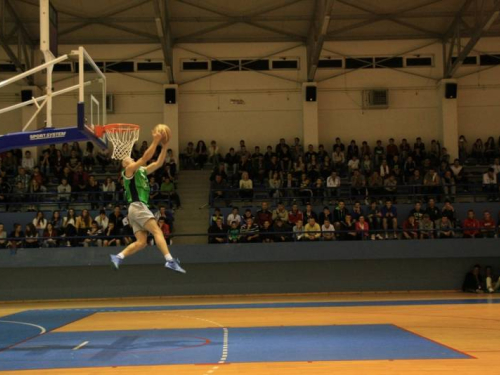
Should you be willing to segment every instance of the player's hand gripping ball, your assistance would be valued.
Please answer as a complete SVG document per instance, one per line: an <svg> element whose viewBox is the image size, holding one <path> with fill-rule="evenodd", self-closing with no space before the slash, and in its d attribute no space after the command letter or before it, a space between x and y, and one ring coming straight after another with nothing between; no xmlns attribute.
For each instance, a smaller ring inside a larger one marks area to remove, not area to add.
<svg viewBox="0 0 500 375"><path fill-rule="evenodd" d="M171 130L167 125L163 124L159 124L154 127L153 132L154 133L156 132L161 134L162 136L162 138L161 142L166 144L169 141L171 137Z"/></svg>

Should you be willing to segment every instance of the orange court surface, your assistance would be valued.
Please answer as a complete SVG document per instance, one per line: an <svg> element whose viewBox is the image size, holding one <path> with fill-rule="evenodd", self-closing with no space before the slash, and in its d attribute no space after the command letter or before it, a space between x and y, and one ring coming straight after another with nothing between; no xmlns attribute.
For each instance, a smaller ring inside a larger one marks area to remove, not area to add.
<svg viewBox="0 0 500 375"><path fill-rule="evenodd" d="M446 374L466 374L483 370L491 374L499 374L500 352L500 299L493 295L470 295L459 293L365 293L333 295L220 297L173 298L11 303L0 304L0 373L5 374L183 374L196 375L227 374Z"/></svg>

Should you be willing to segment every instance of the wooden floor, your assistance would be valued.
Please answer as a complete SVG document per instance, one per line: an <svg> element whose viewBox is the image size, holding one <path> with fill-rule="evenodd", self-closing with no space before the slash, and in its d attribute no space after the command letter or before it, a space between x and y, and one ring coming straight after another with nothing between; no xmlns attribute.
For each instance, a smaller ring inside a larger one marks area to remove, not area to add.
<svg viewBox="0 0 500 375"><path fill-rule="evenodd" d="M184 375L279 374L293 375L297 374L378 374L382 375L419 374L449 374L458 375L482 372L490 374L500 374L500 304L494 303L468 304L446 304L379 306L331 307L207 309L190 309L190 305L252 303L339 301L396 301L413 300L496 299L496 296L479 296L456 293L381 293L377 294L364 294L244 297L101 300L83 302L17 303L0 304L0 317L27 310L38 309L66 309L73 308L179 305L186 307L177 311L143 311L98 313L63 327L53 332L129 330L187 328L240 327L353 325L360 324L392 324L471 356L471 359L395 360L384 360L305 362L231 363L218 365L185 365L84 368L78 369L6 371L0 374L12 373L25 375L56 374L169 374Z"/></svg>

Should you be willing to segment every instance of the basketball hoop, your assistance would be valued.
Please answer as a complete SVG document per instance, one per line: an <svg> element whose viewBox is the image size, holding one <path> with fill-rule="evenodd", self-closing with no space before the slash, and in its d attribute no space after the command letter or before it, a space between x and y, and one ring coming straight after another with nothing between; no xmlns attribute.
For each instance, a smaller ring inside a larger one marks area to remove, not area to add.
<svg viewBox="0 0 500 375"><path fill-rule="evenodd" d="M102 126L95 126L95 133L98 137L102 137L105 132L107 138L113 145L113 152L111 157L118 160L122 160L130 156L134 144L139 138L139 133L140 129L139 125L116 123L118 124L110 124Z"/></svg>

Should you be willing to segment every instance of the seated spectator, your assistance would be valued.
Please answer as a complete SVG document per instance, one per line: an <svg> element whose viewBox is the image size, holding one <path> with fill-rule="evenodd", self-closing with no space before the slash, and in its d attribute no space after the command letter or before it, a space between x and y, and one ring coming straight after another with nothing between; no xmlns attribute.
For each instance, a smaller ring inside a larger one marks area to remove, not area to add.
<svg viewBox="0 0 500 375"><path fill-rule="evenodd" d="M269 243L274 242L274 236L270 221L269 220L265 220L261 228L260 229L260 237L263 243Z"/></svg>
<svg viewBox="0 0 500 375"><path fill-rule="evenodd" d="M365 177L358 171L360 170L354 170L353 174L351 178L351 194L355 197L359 199L360 198L366 198L367 194Z"/></svg>
<svg viewBox="0 0 500 375"><path fill-rule="evenodd" d="M481 237L481 233L479 229L480 227L480 223L475 217L474 211L473 210L469 210L467 214L467 218L464 220L462 225L464 238L479 238Z"/></svg>
<svg viewBox="0 0 500 375"><path fill-rule="evenodd" d="M305 234L305 239L306 239L310 241L317 241L320 239L321 235L321 227L316 222L315 218L311 216L311 217L308 218L308 222L305 226L304 228Z"/></svg>
<svg viewBox="0 0 500 375"><path fill-rule="evenodd" d="M486 238L494 238L495 236L496 228L496 224L492 217L491 213L488 211L484 211L483 215L483 219L480 221L481 233L481 237Z"/></svg>
<svg viewBox="0 0 500 375"><path fill-rule="evenodd" d="M433 239L434 237L434 223L430 218L428 214L426 214L428 213L424 214L422 220L419 222L420 236L421 239Z"/></svg>
<svg viewBox="0 0 500 375"><path fill-rule="evenodd" d="M321 227L321 235L323 240L326 241L330 241L335 240L335 228L331 223L330 219L326 216Z"/></svg>
<svg viewBox="0 0 500 375"><path fill-rule="evenodd" d="M435 197L439 197L439 188L441 185L441 180L438 174L435 169L431 167L424 177L424 182L425 194Z"/></svg>
<svg viewBox="0 0 500 375"><path fill-rule="evenodd" d="M194 147L194 144L191 142L189 142L187 147L185 150L183 156L182 154L183 160L182 158L185 167L187 168L185 169L190 169L194 167L196 162L195 161L196 155Z"/></svg>
<svg viewBox="0 0 500 375"><path fill-rule="evenodd" d="M107 228L109 224L109 219L106 215L106 213L104 209L101 209L99 215L94 218L96 219L94 219L98 224L99 228L104 232Z"/></svg>
<svg viewBox="0 0 500 375"><path fill-rule="evenodd" d="M103 245L104 247L115 246L120 246L122 241L120 237L120 233L118 229L116 228L114 223L109 223L106 228L103 229Z"/></svg>
<svg viewBox="0 0 500 375"><path fill-rule="evenodd" d="M174 183L168 177L164 177L161 185L160 192L161 196L170 200L170 201L171 208L178 209L182 208L181 207L181 203L179 195L176 192Z"/></svg>
<svg viewBox="0 0 500 375"><path fill-rule="evenodd" d="M352 220L356 222L362 216L364 216L364 214L363 210L359 201L356 201L353 206L352 213L351 212Z"/></svg>
<svg viewBox="0 0 500 375"><path fill-rule="evenodd" d="M467 185L466 187L467 180L463 166L460 163L459 159L455 159L453 165L449 166L457 185L464 185L464 190L467 191Z"/></svg>
<svg viewBox="0 0 500 375"><path fill-rule="evenodd" d="M301 220L297 220L294 227L293 228L293 232L294 240L297 241L301 241L305 239L305 229L303 225L303 221Z"/></svg>
<svg viewBox="0 0 500 375"><path fill-rule="evenodd" d="M46 228L47 224L47 220L44 216L44 214L42 211L38 211L36 216L33 220L32 223L36 229L41 235Z"/></svg>
<svg viewBox="0 0 500 375"><path fill-rule="evenodd" d="M241 225L245 224L247 219L251 218L254 223L255 219L255 216L253 214L251 209L246 209L244 215L243 213Z"/></svg>
<svg viewBox="0 0 500 375"><path fill-rule="evenodd" d="M370 156L365 154L363 157L363 161L362 161L360 170L363 175L368 178L368 177L372 175L373 171L373 164L370 158Z"/></svg>
<svg viewBox="0 0 500 375"><path fill-rule="evenodd" d="M332 158L333 168L337 171L343 176L345 174L343 174L345 170L345 156L340 147L336 146L334 151L332 155Z"/></svg>
<svg viewBox="0 0 500 375"><path fill-rule="evenodd" d="M108 225L110 224L109 223L113 223L115 227L119 231L121 231L123 227L124 226L123 221L125 217L124 216L121 212L121 209L119 205L115 205L113 212L109 215L108 219ZM161 207L160 209L160 213L162 211Z"/></svg>
<svg viewBox="0 0 500 375"><path fill-rule="evenodd" d="M368 179L368 191L370 196L374 199L380 200L381 199L382 191L384 184L383 178L381 177L377 171L374 171Z"/></svg>
<svg viewBox="0 0 500 375"><path fill-rule="evenodd" d="M435 199L431 198L428 201L427 207L425 211L429 216L431 221L435 223L441 218L441 211L435 204Z"/></svg>
<svg viewBox="0 0 500 375"><path fill-rule="evenodd" d="M355 223L352 219L352 215L348 214L345 216L345 220L341 223L341 229L342 233L340 234L340 238L344 240L348 240L348 241L357 239L357 235Z"/></svg>
<svg viewBox="0 0 500 375"><path fill-rule="evenodd" d="M240 233L239 224L237 221L233 220L232 222L231 220L231 225L227 233L228 241L230 243L239 243L240 241Z"/></svg>
<svg viewBox="0 0 500 375"><path fill-rule="evenodd" d="M72 191L77 192L85 192L87 189L89 178L89 177L88 173L84 171L82 166L80 163L76 168L75 173L74 171L73 178Z"/></svg>
<svg viewBox="0 0 500 375"><path fill-rule="evenodd" d="M323 209L323 210L319 215L318 220L318 224L323 225L325 221L325 220L329 220L330 223L333 223L333 215L330 210L329 207L325 206Z"/></svg>
<svg viewBox="0 0 500 375"><path fill-rule="evenodd" d="M393 229L393 236L396 240L398 238L397 233L397 227L398 223L397 218L397 210L395 206L393 206L392 202L389 198L381 209L381 213L383 228L385 232L385 238L387 239L389 238L388 233L388 229Z"/></svg>
<svg viewBox="0 0 500 375"><path fill-rule="evenodd" d="M302 221L307 222L308 222L311 217L315 219L316 222L318 218L316 213L313 210L313 209L312 205L308 203L306 206L306 210L303 212L304 220Z"/></svg>
<svg viewBox="0 0 500 375"><path fill-rule="evenodd" d="M61 234L66 238L66 242L65 245L69 247L70 246L76 246L77 241L72 240L71 242L68 238L74 237L77 235L77 231L76 227L77 219L76 215L73 209L70 208L67 213L67 215L63 220L62 229Z"/></svg>
<svg viewBox="0 0 500 375"><path fill-rule="evenodd" d="M4 228L4 224L2 223L0 223L0 249L4 249L7 247L8 241L6 240L7 236L7 233Z"/></svg>
<svg viewBox="0 0 500 375"><path fill-rule="evenodd" d="M128 220L128 217L125 217L122 221L122 225L121 223L122 228L121 232L123 236L122 238L123 244L123 245L127 246L133 242L134 240L135 242L133 230Z"/></svg>
<svg viewBox="0 0 500 375"><path fill-rule="evenodd" d="M391 174L385 179L384 184L384 191L385 195L389 197L390 199L396 203L397 188L398 182L393 174Z"/></svg>
<svg viewBox="0 0 500 375"><path fill-rule="evenodd" d="M284 232L289 232L290 230L289 225L288 227L287 221L285 221L279 218L278 218L274 221L273 232L275 233L274 238L274 242L289 242L291 237L290 234Z"/></svg>
<svg viewBox="0 0 500 375"><path fill-rule="evenodd" d="M36 211L38 202L43 201L43 195L46 191L45 187L40 185L35 179L32 179L29 186L28 192L30 193L28 197L29 198L29 202L32 203L28 208L28 211Z"/></svg>
<svg viewBox="0 0 500 375"><path fill-rule="evenodd" d="M478 293L483 293L482 284L483 283L482 278L480 274L480 265L476 264L471 271L466 274L462 287L463 292Z"/></svg>
<svg viewBox="0 0 500 375"><path fill-rule="evenodd" d="M170 232L170 227L166 222L166 221L164 217L160 217L160 218L157 222L158 226L162 232L165 240L169 246L171 242L170 237L171 230Z"/></svg>
<svg viewBox="0 0 500 375"><path fill-rule="evenodd" d="M218 200L222 200L227 196L229 192L225 190L229 188L226 181L222 178L222 175L218 174L215 177L214 181L211 182L211 188L212 198L215 203ZM229 200L226 200L226 205L229 205Z"/></svg>
<svg viewBox="0 0 500 375"><path fill-rule="evenodd" d="M420 202L416 202L413 209L411 211L410 209L409 215L415 217L415 222L418 227L419 225L421 220L422 220L425 213L425 212L422 208L422 206Z"/></svg>
<svg viewBox="0 0 500 375"><path fill-rule="evenodd" d="M101 247L102 245L102 240L101 238L102 234L102 230L100 230L98 225L96 221L92 221L90 229L87 230L86 237L88 237L83 240L83 246L86 247Z"/></svg>
<svg viewBox="0 0 500 375"><path fill-rule="evenodd" d="M269 191L270 197L279 199L282 195L282 191L281 190L282 186L282 182L280 176L278 172L274 172L268 182L270 191L270 193Z"/></svg>
<svg viewBox="0 0 500 375"><path fill-rule="evenodd" d="M107 149L102 149L100 147L96 154L96 160L99 164L101 167L101 172L104 173L106 168L111 162L111 158L110 151Z"/></svg>
<svg viewBox="0 0 500 375"><path fill-rule="evenodd" d="M150 176L149 179L149 186L150 190L149 197L151 203L154 204L156 203L156 200L160 198L160 188L154 176ZM168 198L169 194L162 190L162 197ZM166 180L162 181L165 182L165 181Z"/></svg>
<svg viewBox="0 0 500 375"><path fill-rule="evenodd" d="M220 157L221 157L219 148L216 142L217 141L212 140L208 149L208 162L214 165L218 165L220 161Z"/></svg>
<svg viewBox="0 0 500 375"><path fill-rule="evenodd" d="M93 167L95 164L94 145L92 142L88 141L86 145L85 151L83 153L82 162L84 169L90 172L91 172Z"/></svg>
<svg viewBox="0 0 500 375"><path fill-rule="evenodd" d="M345 216L349 213L346 207L345 208L345 203L343 200L339 200L338 203L337 207L335 207L333 214L334 225L336 230L339 231L341 226L341 223L345 221Z"/></svg>
<svg viewBox="0 0 500 375"><path fill-rule="evenodd" d="M304 205L311 201L313 196L313 192L310 179L308 178L306 174L302 174L298 192L300 197L302 198L302 202Z"/></svg>
<svg viewBox="0 0 500 375"><path fill-rule="evenodd" d="M415 217L412 215L410 215L407 220L406 219L403 223L403 234L402 238L405 239L418 239L419 237L419 227L415 220Z"/></svg>
<svg viewBox="0 0 500 375"><path fill-rule="evenodd" d="M61 183L57 188L58 196L58 201L61 202L69 202L71 199L71 193L72 189L68 182L67 178L62 178ZM68 205L62 205L59 207L68 207Z"/></svg>
<svg viewBox="0 0 500 375"><path fill-rule="evenodd" d="M447 170L441 179L442 186L444 195L445 195L446 199L450 199L454 200L455 199L456 191L456 183L451 171Z"/></svg>
<svg viewBox="0 0 500 375"><path fill-rule="evenodd" d="M228 176L233 176L237 175L240 158L238 154L237 155L234 148L230 148L229 152L226 155L224 161L225 167L225 171Z"/></svg>
<svg viewBox="0 0 500 375"><path fill-rule="evenodd" d="M88 234L92 229L92 223L93 221L87 209L83 209L81 214L78 218L77 216L76 225L77 235L81 237L87 236ZM82 242L82 239L79 239L78 242Z"/></svg>
<svg viewBox="0 0 500 375"><path fill-rule="evenodd" d="M195 149L195 164L199 169L203 169L204 165L207 161L208 157L208 151L205 142L201 139L200 142L199 140Z"/></svg>
<svg viewBox="0 0 500 375"><path fill-rule="evenodd" d="M261 209L256 212L256 223L261 229L264 225L264 222L268 220L271 225L273 221L273 216L272 212L268 209L268 203L266 202L262 202L261 207Z"/></svg>
<svg viewBox="0 0 500 375"><path fill-rule="evenodd" d="M292 206L292 210L289 213L288 217L289 217L288 221L291 226L295 226L296 224L299 220L303 222L304 218L303 212L299 210L297 204L293 204Z"/></svg>
<svg viewBox="0 0 500 375"><path fill-rule="evenodd" d="M379 169L380 171L380 176L384 179L388 178L391 173L391 170L386 159L383 159Z"/></svg>
<svg viewBox="0 0 500 375"><path fill-rule="evenodd" d="M487 267L486 268L486 289L489 293L493 293L494 292L500 288L500 277L496 278L498 277L493 276L493 272L491 267L489 266Z"/></svg>
<svg viewBox="0 0 500 375"><path fill-rule="evenodd" d="M103 197L104 203L110 208L112 207L112 203L115 201L115 197L116 187L115 182L109 177L107 177L104 184L102 185Z"/></svg>
<svg viewBox="0 0 500 375"><path fill-rule="evenodd" d="M260 242L259 227L258 225L253 222L253 219L249 218L247 218L245 223L241 226L240 233L242 242L251 243L253 243Z"/></svg>
<svg viewBox="0 0 500 375"><path fill-rule="evenodd" d="M249 176L248 171L247 173L246 171L242 173L242 177L239 183L240 195L240 197L244 199L242 200L248 199L252 200L253 196L253 183Z"/></svg>
<svg viewBox="0 0 500 375"><path fill-rule="evenodd" d="M442 216L446 216L449 220L451 222L452 226L455 226L456 224L457 216L456 218L456 213L454 209L454 208L449 200L448 200L444 202L446 203L442 209L441 214Z"/></svg>
<svg viewBox="0 0 500 375"><path fill-rule="evenodd" d="M233 206L232 211L228 216L226 222L231 224L231 226L233 222L236 222L238 228L240 227L242 220L242 218L240 214L239 215L239 211L238 207L234 207Z"/></svg>
<svg viewBox="0 0 500 375"><path fill-rule="evenodd" d="M5 204L5 211L7 212L9 208L8 202L11 200L11 196L9 194L11 193L11 189L10 185L6 182L5 182L3 177L1 175L0 178L0 204Z"/></svg>
<svg viewBox="0 0 500 375"><path fill-rule="evenodd" d="M224 165L222 164L219 165L214 167L214 169L210 176L210 180L211 182L215 181L217 175L219 175L223 178L221 179L227 181L227 177L228 177L225 171Z"/></svg>
<svg viewBox="0 0 500 375"><path fill-rule="evenodd" d="M355 225L357 234L357 239L360 240L364 240L368 239L370 234L369 229L369 225L367 221L366 223L364 216L359 216L358 220L357 220Z"/></svg>
<svg viewBox="0 0 500 375"><path fill-rule="evenodd" d="M24 247L27 248L38 248L40 247L38 230L36 229L34 224L30 223L26 225L25 232L25 240Z"/></svg>
<svg viewBox="0 0 500 375"><path fill-rule="evenodd" d="M446 216L442 216L437 222L436 228L437 230L437 237L442 239L453 238L454 236L453 223Z"/></svg>
<svg viewBox="0 0 500 375"><path fill-rule="evenodd" d="M315 183L314 183L312 187L314 200L323 203L323 201L325 197L325 187L322 179L321 178L317 178Z"/></svg>
<svg viewBox="0 0 500 375"><path fill-rule="evenodd" d="M7 247L10 248L12 253L16 253L15 252L17 248L22 248L25 235L23 231L22 232L22 228L21 224L16 223L15 222L13 231L10 233L9 237L10 239L7 244Z"/></svg>
<svg viewBox="0 0 500 375"><path fill-rule="evenodd" d="M366 218L370 227L371 231L371 240L380 239L384 239L379 231L382 227L382 219L380 210L377 205L377 203L374 199L370 204L370 206L367 212Z"/></svg>
<svg viewBox="0 0 500 375"><path fill-rule="evenodd" d="M26 150L24 156L22 159L21 166L29 173L32 171L35 166L35 160L32 156L31 151L27 150L27 152Z"/></svg>
<svg viewBox="0 0 500 375"><path fill-rule="evenodd" d="M337 198L339 195L341 183L341 180L336 171L332 171L330 175L327 179L327 196L330 198ZM331 200L330 203L332 203Z"/></svg>
<svg viewBox="0 0 500 375"><path fill-rule="evenodd" d="M220 219L223 225L225 225L224 218L221 212L221 209L219 208L215 208L213 214L211 218L211 226L215 225L217 221L218 220Z"/></svg>
<svg viewBox="0 0 500 375"><path fill-rule="evenodd" d="M282 202L279 202L277 208L273 211L272 216L272 220L273 222L277 220L277 219L281 219L284 223L288 222L289 218L289 214L284 205Z"/></svg>
<svg viewBox="0 0 500 375"><path fill-rule="evenodd" d="M494 172L494 168L488 168L487 172L483 174L482 180L483 188L484 192L487 194L487 198L489 202L493 201L498 200L498 191L497 176Z"/></svg>
<svg viewBox="0 0 500 375"><path fill-rule="evenodd" d="M57 238L59 234L58 233L57 229L55 229L53 225L50 221L43 233L43 241L42 243L43 247L49 247L47 248L57 247L59 246L59 242Z"/></svg>
<svg viewBox="0 0 500 375"><path fill-rule="evenodd" d="M351 159L348 161L347 165L349 174L353 174L354 171L360 169L360 161L356 155L353 155Z"/></svg>

